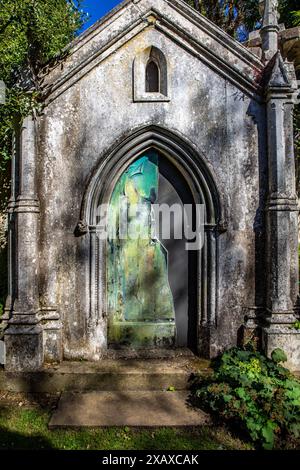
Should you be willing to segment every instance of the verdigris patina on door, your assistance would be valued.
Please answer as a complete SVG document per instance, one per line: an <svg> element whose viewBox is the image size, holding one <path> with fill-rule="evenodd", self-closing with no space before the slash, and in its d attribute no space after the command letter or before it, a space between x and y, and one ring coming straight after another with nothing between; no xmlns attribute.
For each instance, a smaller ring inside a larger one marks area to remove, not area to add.
<svg viewBox="0 0 300 470"><path fill-rule="evenodd" d="M108 341L111 346L127 346L135 348L144 348L174 346L175 342L175 315L173 298L168 279L168 262L167 251L155 235L153 211L152 204L157 200L159 175L158 164L158 153L150 151L132 163L121 176L117 182L111 197L108 215L108 261L107 265L108 321Z"/></svg>

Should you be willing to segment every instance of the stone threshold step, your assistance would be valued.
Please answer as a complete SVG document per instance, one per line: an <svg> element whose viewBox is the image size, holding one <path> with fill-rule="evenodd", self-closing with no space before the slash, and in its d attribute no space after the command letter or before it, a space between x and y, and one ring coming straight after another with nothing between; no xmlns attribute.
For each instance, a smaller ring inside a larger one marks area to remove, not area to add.
<svg viewBox="0 0 300 470"><path fill-rule="evenodd" d="M57 407L52 416L49 423L49 428L107 427L112 426L121 427L125 426L138 427L157 427L172 426L176 427L185 426L198 426L211 423L208 415L201 410L193 408L189 403L189 392L185 391L170 392L166 391L124 391L122 392L100 392L76 393L64 392L61 397Z"/></svg>
<svg viewBox="0 0 300 470"><path fill-rule="evenodd" d="M200 370L203 374L209 373L209 361L194 357L179 357L168 359L147 359L143 360L129 359L103 359L96 362L80 361L82 362L66 361L56 365L49 365L37 372L9 372L4 370L0 371L0 390L18 392L46 392L50 393L64 391L107 391L130 390L165 390L169 387L173 387L177 390L184 390L189 388L190 375Z"/></svg>

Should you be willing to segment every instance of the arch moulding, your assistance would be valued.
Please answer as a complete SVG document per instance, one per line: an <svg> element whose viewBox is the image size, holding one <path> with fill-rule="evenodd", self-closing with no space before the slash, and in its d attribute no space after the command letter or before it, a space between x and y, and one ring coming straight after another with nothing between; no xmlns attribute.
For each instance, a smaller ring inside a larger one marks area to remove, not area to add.
<svg viewBox="0 0 300 470"><path fill-rule="evenodd" d="M152 147L171 161L180 172L190 188L194 198L195 204L205 204L204 246L197 254L197 304L197 345L199 354L209 356L210 344L214 332L217 327L217 311L218 301L217 297L218 271L218 237L224 230L222 204L213 175L204 158L184 139L173 132L157 126L146 126L135 131L116 145L101 161L93 173L85 191L80 214L80 225L86 228L81 233L89 237L89 281L89 331L95 344L97 331L102 330L101 341L96 347L99 352L107 349L106 274L106 239L98 234L99 214L99 205L108 204L115 184L120 176L130 163Z"/></svg>

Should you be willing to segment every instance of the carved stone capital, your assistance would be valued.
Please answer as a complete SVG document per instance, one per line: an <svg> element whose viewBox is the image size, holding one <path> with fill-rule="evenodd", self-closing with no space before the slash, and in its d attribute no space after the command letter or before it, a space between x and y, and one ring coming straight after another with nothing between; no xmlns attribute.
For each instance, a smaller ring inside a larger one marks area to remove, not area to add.
<svg viewBox="0 0 300 470"><path fill-rule="evenodd" d="M74 231L74 235L77 237L79 237L85 235L89 230L87 223L83 220L79 220Z"/></svg>

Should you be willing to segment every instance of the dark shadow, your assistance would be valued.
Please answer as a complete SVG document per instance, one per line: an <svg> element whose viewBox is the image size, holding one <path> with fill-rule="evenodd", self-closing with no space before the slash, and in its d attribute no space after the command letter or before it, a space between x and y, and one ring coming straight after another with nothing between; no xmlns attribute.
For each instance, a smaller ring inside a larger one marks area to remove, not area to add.
<svg viewBox="0 0 300 470"><path fill-rule="evenodd" d="M265 212L268 188L268 160L266 152L267 147L266 114L265 107L252 100L247 111L247 115L251 116L257 127L258 141L258 163L257 161L259 179L258 183L259 187L259 198L257 202L257 208L255 218L253 224L253 230L255 234L255 257L254 278L255 290L255 311L249 313L254 319L255 323L260 325L266 304L267 284L267 275L266 268L267 264L266 229L266 210Z"/></svg>
<svg viewBox="0 0 300 470"><path fill-rule="evenodd" d="M246 429L241 428L239 424L233 419L229 420L222 419L218 411L214 412L207 406L205 406L201 400L194 394L196 393L191 392L186 401L187 406L194 409L198 409L210 415L211 423L212 428L227 426L226 427L232 435L232 437L245 442L246 443L253 445L246 430ZM202 383L203 385L205 382L205 378ZM194 392L197 388L195 385Z"/></svg>
<svg viewBox="0 0 300 470"><path fill-rule="evenodd" d="M49 440L39 434L27 435L20 432L12 431L1 425L0 428L0 451L3 450L31 449L35 450L42 449L51 449L52 445ZM12 415L11 404L10 407L6 406L0 406L0 418L9 419ZM17 407L17 403L15 406Z"/></svg>
<svg viewBox="0 0 300 470"><path fill-rule="evenodd" d="M50 442L46 439L38 435L34 435L28 436L16 432L12 432L6 429L7 428L0 427L0 451L5 450L30 449L34 450L43 449L51 449L53 448Z"/></svg>
<svg viewBox="0 0 300 470"><path fill-rule="evenodd" d="M169 280L174 299L175 307L175 311L180 309L180 304L184 302L187 307L186 317L187 325L187 338L185 344L180 344L180 346L188 346L193 352L197 352L197 282L194 281L197 279L197 269L198 251L185 250L185 244L187 240L176 240L174 237L169 240L163 240L160 233L160 239L168 251L169 265ZM159 203L166 202L171 205L175 203L188 204L192 206L192 230L195 230L196 221L195 202L191 191L183 176L180 172L167 158L160 154L159 157L159 172L173 187L179 198L176 200L175 194L170 191L166 201L158 201ZM179 259L183 260L179 266L174 265L173 260ZM173 227L173 236L174 234L174 225Z"/></svg>

